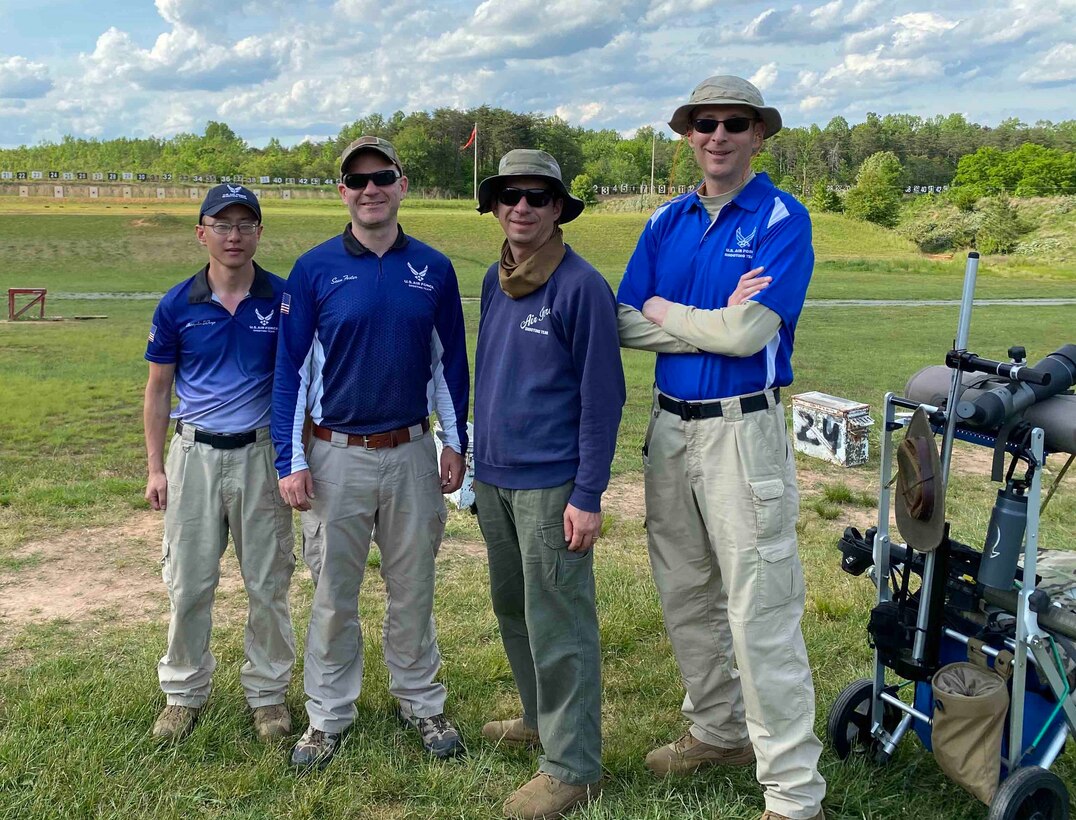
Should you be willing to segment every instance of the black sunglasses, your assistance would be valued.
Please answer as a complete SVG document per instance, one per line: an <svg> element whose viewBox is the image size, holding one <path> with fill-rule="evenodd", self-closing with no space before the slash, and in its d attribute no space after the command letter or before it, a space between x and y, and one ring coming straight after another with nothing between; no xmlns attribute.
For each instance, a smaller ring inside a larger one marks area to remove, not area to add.
<svg viewBox="0 0 1076 820"><path fill-rule="evenodd" d="M512 187L508 187L501 190L496 197L501 204L514 208L524 197L531 208L542 208L547 206L554 200L554 193L547 189L524 189Z"/></svg>
<svg viewBox="0 0 1076 820"><path fill-rule="evenodd" d="M368 173L355 172L346 174L341 178L345 187L355 190L364 190L371 180L378 187L389 186L399 179L400 175L397 171L390 169L386 169Z"/></svg>
<svg viewBox="0 0 1076 820"><path fill-rule="evenodd" d="M710 134L715 132L719 124L723 124L727 133L742 133L748 130L756 120L756 118L738 116L721 120L710 118L698 118L693 121L693 129L699 133Z"/></svg>

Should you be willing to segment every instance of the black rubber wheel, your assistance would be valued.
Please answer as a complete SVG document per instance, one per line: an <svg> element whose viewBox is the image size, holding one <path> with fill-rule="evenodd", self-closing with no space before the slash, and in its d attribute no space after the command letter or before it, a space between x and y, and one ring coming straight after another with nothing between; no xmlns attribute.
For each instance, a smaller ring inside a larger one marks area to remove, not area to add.
<svg viewBox="0 0 1076 820"><path fill-rule="evenodd" d="M887 762L889 758L882 749L880 744L871 736L871 705L873 686L872 680L861 679L847 686L838 696L830 710L827 723L827 734L830 746L839 759L845 760L854 755L869 755L874 762L881 764ZM892 731L900 721L899 709L884 703L883 724L887 731Z"/></svg>
<svg viewBox="0 0 1076 820"><path fill-rule="evenodd" d="M1066 786L1058 776L1046 769L1034 765L1018 769L1001 783L991 803L988 820L1069 820L1069 801Z"/></svg>

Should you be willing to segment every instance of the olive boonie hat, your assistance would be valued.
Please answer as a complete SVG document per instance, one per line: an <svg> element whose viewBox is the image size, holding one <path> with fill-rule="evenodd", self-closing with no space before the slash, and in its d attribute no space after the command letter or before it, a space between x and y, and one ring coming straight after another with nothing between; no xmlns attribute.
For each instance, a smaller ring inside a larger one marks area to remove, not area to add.
<svg viewBox="0 0 1076 820"><path fill-rule="evenodd" d="M340 171L341 177L346 174L349 163L354 156L362 151L373 151L382 155L395 165L398 171L402 174L402 168L397 154L391 143L381 137L365 135L351 142L341 155L340 164Z"/></svg>
<svg viewBox="0 0 1076 820"><path fill-rule="evenodd" d="M937 548L943 540L945 523L945 490L942 477L940 458L932 429L925 411L920 406L913 415L904 439L897 449L898 473L895 512L898 529L910 547L923 552L930 552Z"/></svg>
<svg viewBox="0 0 1076 820"><path fill-rule="evenodd" d="M555 190L563 201L562 211L558 223L564 224L573 220L582 212L585 206L582 200L570 194L563 182L559 164L551 155L543 151L534 149L515 149L510 151L501 158L499 165L499 174L483 179L478 190L478 213L491 212L494 195L500 187L499 182L511 177L537 177L549 180Z"/></svg>
<svg viewBox="0 0 1076 820"><path fill-rule="evenodd" d="M670 128L677 133L686 134L691 127L693 110L698 107L709 105L742 105L754 108L765 125L764 139L772 136L782 129L782 119L777 109L765 106L761 93L753 84L744 79L729 75L720 75L705 79L695 87L687 104L682 105L677 108L669 121Z"/></svg>

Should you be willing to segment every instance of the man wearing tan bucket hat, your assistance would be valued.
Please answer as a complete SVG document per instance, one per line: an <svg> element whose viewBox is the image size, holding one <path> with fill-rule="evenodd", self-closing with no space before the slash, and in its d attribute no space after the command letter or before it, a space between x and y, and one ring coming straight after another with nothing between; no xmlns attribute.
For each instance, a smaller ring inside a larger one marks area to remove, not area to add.
<svg viewBox="0 0 1076 820"><path fill-rule="evenodd" d="M792 383L791 356L795 330L813 267L810 220L802 205L750 166L764 139L781 129L781 117L752 84L738 77L718 76L702 81L669 123L692 147L704 178L700 189L661 205L648 220L618 292L621 343L658 353L653 407L643 449L649 553L668 632L686 689L682 710L692 725L679 739L648 754L645 765L658 776L691 773L707 765L755 766L765 793L765 820L821 818L825 784L816 766L822 746L814 733L814 691L800 624L804 607L804 583L797 545L798 491L779 390Z"/></svg>
<svg viewBox="0 0 1076 820"><path fill-rule="evenodd" d="M484 179L478 191L480 213L493 211L505 234L500 261L490 267L483 282L475 374L474 481L479 523L487 544L492 602L522 706L522 717L488 722L481 732L489 741L507 746L542 745L538 773L505 801L504 814L513 818L555 818L599 795L601 774L601 687L599 634L595 603L593 548L601 529L601 496L607 486L625 392L618 340L615 297L602 275L564 243L561 226L579 216L585 204L566 190L557 161L544 151L517 148L502 157L497 175Z"/></svg>

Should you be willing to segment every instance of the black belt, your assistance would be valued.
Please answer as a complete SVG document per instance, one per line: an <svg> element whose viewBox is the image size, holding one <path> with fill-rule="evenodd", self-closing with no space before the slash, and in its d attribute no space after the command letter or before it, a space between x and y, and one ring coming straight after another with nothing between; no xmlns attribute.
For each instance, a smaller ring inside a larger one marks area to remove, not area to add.
<svg viewBox="0 0 1076 820"><path fill-rule="evenodd" d="M216 449L237 449L253 443L257 440L257 430L234 434L216 434L200 430L194 430L194 441L207 444ZM184 428L183 420L178 420L176 426L176 434L181 436Z"/></svg>
<svg viewBox="0 0 1076 820"><path fill-rule="evenodd" d="M703 403L695 402L679 401L658 392L658 405L664 410L678 416L685 421L719 417L723 415L721 401L716 401ZM744 397L739 399L741 413L745 414L768 409L767 395L770 391L765 392ZM775 405L780 403L780 396L779 387L772 390Z"/></svg>

